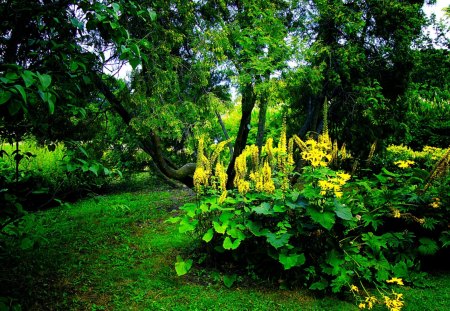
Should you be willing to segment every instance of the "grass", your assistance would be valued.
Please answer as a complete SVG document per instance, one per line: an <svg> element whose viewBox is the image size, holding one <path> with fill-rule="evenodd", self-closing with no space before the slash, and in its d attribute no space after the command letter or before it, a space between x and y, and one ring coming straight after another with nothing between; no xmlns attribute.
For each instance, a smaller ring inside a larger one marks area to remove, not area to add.
<svg viewBox="0 0 450 311"><path fill-rule="evenodd" d="M5 305L21 305L23 310L357 310L353 302L338 299L332 296L320 297L307 290L286 290L274 289L259 283L251 285L248 281L236 284L231 289L227 288L211 274L196 268L187 276L177 277L174 268L177 254L185 256L191 252L193 243L189 236L178 233L175 226L164 222L179 205L193 199L187 190L169 190L161 187L153 191L145 190L141 185L146 182L151 187L155 180L142 179L129 181L125 191L83 200L66 207L57 208L28 215L23 223L28 233L19 240L4 240L0 261L0 295ZM406 304L405 310L450 310L450 274L446 272L429 276L429 287L424 289L403 287ZM121 189L120 184L113 189Z"/></svg>

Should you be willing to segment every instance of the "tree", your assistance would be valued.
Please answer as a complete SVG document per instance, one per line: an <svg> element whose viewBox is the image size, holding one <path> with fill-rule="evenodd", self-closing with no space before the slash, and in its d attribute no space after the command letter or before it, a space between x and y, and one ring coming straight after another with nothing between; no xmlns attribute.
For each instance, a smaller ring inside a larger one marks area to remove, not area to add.
<svg viewBox="0 0 450 311"><path fill-rule="evenodd" d="M309 131L320 132L321 128L320 117L324 99L328 98L330 102L329 113L330 125L333 136L347 142L356 153L368 152L368 141L386 138L396 132L404 108L399 100L406 92L413 66L413 51L411 47L414 40L419 37L425 18L421 8L423 1L392 1L388 3L365 0L358 1L318 0L309 2L313 9L310 18L311 48L306 53L306 64L299 67L299 74L293 78L300 80L300 95L293 107L298 110L300 115L305 115L303 126L298 127L298 133L303 136Z"/></svg>

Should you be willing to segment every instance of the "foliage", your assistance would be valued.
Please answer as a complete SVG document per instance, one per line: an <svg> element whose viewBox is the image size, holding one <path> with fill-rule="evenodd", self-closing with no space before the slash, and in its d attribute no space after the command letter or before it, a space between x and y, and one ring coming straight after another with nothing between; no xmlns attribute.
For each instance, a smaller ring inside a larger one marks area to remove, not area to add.
<svg viewBox="0 0 450 311"><path fill-rule="evenodd" d="M207 250L213 254L219 253L218 257L230 254L237 263L253 265L267 271L286 270L290 270L291 281L316 290L348 291L351 284L373 285L386 290L386 281L393 277L400 279L411 284L423 284L424 274L420 272L420 261L423 256L431 255L448 246L449 185L450 179L448 174L450 150L444 150L431 171L419 167L409 168L415 161L397 160L393 172L383 167L380 173L361 178L329 167L343 156L339 151L337 144L333 146L327 132L314 139L303 141L296 136L287 141L284 127L277 148L273 148L270 138L259 156L257 146L247 146L243 153L237 157L236 164L235 190L227 190L224 186L227 177L222 169L223 165L216 151L208 157L203 150L203 141L199 142L198 161L194 181L199 197L197 203L188 203L182 209L184 213L168 220L179 224L180 233L193 232L197 238L207 243ZM388 308L402 304L401 295L392 297L385 294L384 303ZM293 164L300 156L305 163L301 173L295 172ZM299 154L294 152L294 141L298 146ZM290 183L296 175L297 184Z"/></svg>

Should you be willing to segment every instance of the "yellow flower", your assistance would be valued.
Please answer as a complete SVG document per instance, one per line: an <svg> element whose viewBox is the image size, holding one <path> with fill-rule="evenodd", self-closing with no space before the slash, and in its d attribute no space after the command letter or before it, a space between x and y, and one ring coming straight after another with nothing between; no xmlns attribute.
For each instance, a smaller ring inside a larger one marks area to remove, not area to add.
<svg viewBox="0 0 450 311"><path fill-rule="evenodd" d="M354 292L359 292L359 290L357 286L353 285L351 285L350 288L351 291Z"/></svg>
<svg viewBox="0 0 450 311"><path fill-rule="evenodd" d="M375 296L369 296L365 298L365 302L367 303L367 307L368 309L372 309L374 304L378 301L377 300Z"/></svg>
<svg viewBox="0 0 450 311"><path fill-rule="evenodd" d="M400 218L401 216L401 214L399 210L398 209L394 209L393 212L393 217L396 218Z"/></svg>
<svg viewBox="0 0 450 311"><path fill-rule="evenodd" d="M400 285L404 285L404 284L401 278L398 278L395 277L391 278L392 279L385 281L388 283L394 283Z"/></svg>
<svg viewBox="0 0 450 311"><path fill-rule="evenodd" d="M361 309L365 309L366 307L367 306L363 303L361 303L357 306Z"/></svg>
<svg viewBox="0 0 450 311"><path fill-rule="evenodd" d="M404 160L400 160L393 163L395 164L400 168L408 168L412 165L416 163L415 162L410 160L402 161Z"/></svg>
<svg viewBox="0 0 450 311"><path fill-rule="evenodd" d="M440 206L440 199L437 197L433 198L434 201L433 202L429 204L432 208L439 208Z"/></svg>

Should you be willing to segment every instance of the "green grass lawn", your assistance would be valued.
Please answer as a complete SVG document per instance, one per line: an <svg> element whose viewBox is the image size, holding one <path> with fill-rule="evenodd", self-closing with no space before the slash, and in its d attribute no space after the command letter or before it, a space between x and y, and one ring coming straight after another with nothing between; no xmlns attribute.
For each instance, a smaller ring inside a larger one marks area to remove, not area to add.
<svg viewBox="0 0 450 311"><path fill-rule="evenodd" d="M346 301L330 296L316 296L313 292L302 290L283 290L274 288L260 281L253 284L250 279L237 283L230 289L224 286L217 275L195 268L186 276L178 278L173 267L177 255L187 256L194 246L189 236L178 233L176 226L164 222L178 206L194 198L186 190L168 190L160 187L156 192L129 187L124 191L84 200L66 207L56 208L27 216L24 225L28 227L29 235L20 241L37 241L31 249L27 244L10 243L2 252L0 274L3 305L21 304L23 310L358 310L351 300ZM406 305L404 310L450 310L450 272L429 276L429 287L424 289L403 288Z"/></svg>

